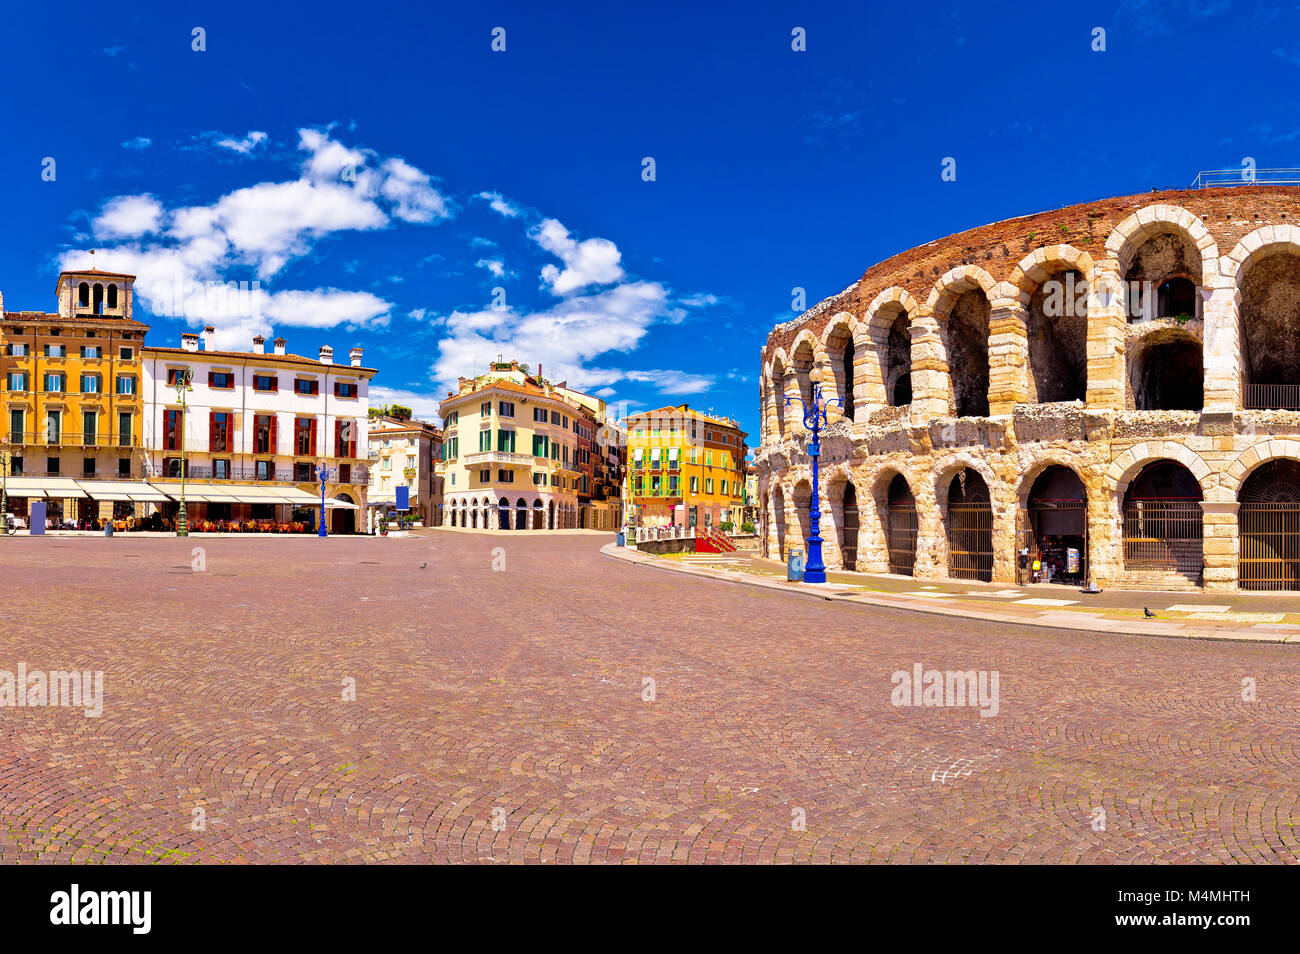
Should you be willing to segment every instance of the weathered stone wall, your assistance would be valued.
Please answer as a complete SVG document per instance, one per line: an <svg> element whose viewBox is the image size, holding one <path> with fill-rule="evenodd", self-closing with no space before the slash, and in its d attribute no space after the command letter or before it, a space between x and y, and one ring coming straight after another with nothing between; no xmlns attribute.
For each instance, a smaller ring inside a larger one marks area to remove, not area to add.
<svg viewBox="0 0 1300 954"><path fill-rule="evenodd" d="M1245 186L1113 198L985 226L904 252L867 270L859 282L771 333L762 352L763 439L756 453L764 527L759 528L765 554L783 559L780 545L803 545L811 474L803 423L780 406L785 395L804 395L819 381L828 397L853 389L854 421L837 421L823 443L821 486L826 564L839 566L845 483L853 485L859 516L857 568L880 573L885 569L883 512L889 482L900 473L914 494L920 523L915 572L920 579L947 575L946 510L949 484L966 467L981 475L989 487L994 525L994 581L1014 580L1017 520L1035 478L1051 465L1066 466L1079 475L1086 490L1090 570L1100 584L1125 579L1121 541L1123 492L1146 464L1167 458L1186 467L1202 488L1204 585L1228 589L1237 586L1237 494L1243 480L1264 460L1300 456L1300 411L1244 410L1242 348L1276 355L1275 366L1293 369L1300 315L1300 188ZM1165 362L1168 383L1204 376L1194 410L1143 410L1143 360ZM910 327L911 404L890 408L888 385L901 373L889 356L890 328L901 311ZM1195 283L1196 313L1151 319L1156 287L1175 276ZM1052 319L1044 307L1044 283L1068 274L1089 284L1078 311ZM955 417L961 388L982 374L987 361L987 415ZM1133 323L1129 282L1152 282ZM843 372L843 345L854 342L853 374ZM1291 339L1270 351L1270 341L1286 333ZM972 323L987 337L982 343L969 335ZM1037 403L1069 394L1083 399Z"/></svg>

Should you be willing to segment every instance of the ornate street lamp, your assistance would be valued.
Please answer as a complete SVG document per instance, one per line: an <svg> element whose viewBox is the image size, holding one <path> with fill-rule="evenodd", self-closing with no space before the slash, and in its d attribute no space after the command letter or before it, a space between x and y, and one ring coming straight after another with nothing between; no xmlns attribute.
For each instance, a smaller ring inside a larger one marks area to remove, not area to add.
<svg viewBox="0 0 1300 954"><path fill-rule="evenodd" d="M192 390L192 369L188 366L178 371L175 382L177 397L180 408L179 432L178 437L181 452L180 497L176 530L176 536L186 538L189 534L185 496L186 458L185 453L185 436L186 394Z"/></svg>
<svg viewBox="0 0 1300 954"><path fill-rule="evenodd" d="M326 465L326 461L322 460L318 466L318 476L321 487L320 522L318 532L318 538L327 538L326 518L325 489L327 480L333 480L337 473Z"/></svg>
<svg viewBox="0 0 1300 954"><path fill-rule="evenodd" d="M822 539L820 535L819 482L820 431L827 423L827 408L832 403L839 403L843 408L843 401L838 397L827 400L822 397L820 382L813 384L811 406L801 397L797 398L787 397L785 403L788 408L792 400L798 400L803 407L803 424L811 433L811 440L807 452L812 461L812 485L809 516L811 534L806 541L807 555L803 577L805 583L826 583L826 577L822 554Z"/></svg>

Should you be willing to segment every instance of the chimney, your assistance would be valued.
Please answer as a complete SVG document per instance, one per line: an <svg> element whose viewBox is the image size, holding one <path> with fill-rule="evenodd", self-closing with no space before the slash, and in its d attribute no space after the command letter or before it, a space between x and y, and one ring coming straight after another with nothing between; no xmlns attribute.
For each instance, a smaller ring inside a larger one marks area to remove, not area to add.
<svg viewBox="0 0 1300 954"><path fill-rule="evenodd" d="M350 365L353 367L360 367L363 354L363 349L354 346L349 352Z"/></svg>
<svg viewBox="0 0 1300 954"><path fill-rule="evenodd" d="M273 341L274 349L274 353L278 355L284 355L286 352L286 340L282 337L278 337Z"/></svg>
<svg viewBox="0 0 1300 954"><path fill-rule="evenodd" d="M252 353L259 354L263 354L265 338L259 334L253 337L252 342Z"/></svg>
<svg viewBox="0 0 1300 954"><path fill-rule="evenodd" d="M206 326L203 331L202 335L203 339L203 350L208 351L212 350L212 340L215 330L214 326Z"/></svg>
<svg viewBox="0 0 1300 954"><path fill-rule="evenodd" d="M198 339L199 337L197 333L183 333L181 337L181 346L182 350L190 352L198 352Z"/></svg>
<svg viewBox="0 0 1300 954"><path fill-rule="evenodd" d="M319 352L319 362L323 364L333 364L333 350L331 346L325 345L327 346L321 346Z"/></svg>

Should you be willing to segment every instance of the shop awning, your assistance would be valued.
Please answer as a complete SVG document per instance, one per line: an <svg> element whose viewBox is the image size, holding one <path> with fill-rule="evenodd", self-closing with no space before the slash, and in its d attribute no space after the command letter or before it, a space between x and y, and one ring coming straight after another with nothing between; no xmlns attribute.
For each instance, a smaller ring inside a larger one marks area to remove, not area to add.
<svg viewBox="0 0 1300 954"><path fill-rule="evenodd" d="M76 481L85 494L93 499L103 501L146 502L161 502L170 499L167 494L145 482L81 480Z"/></svg>
<svg viewBox="0 0 1300 954"><path fill-rule="evenodd" d="M87 495L71 478L51 477L8 477L5 482L5 490L8 496L36 498L47 497L58 499L67 498L79 498Z"/></svg>
<svg viewBox="0 0 1300 954"><path fill-rule="evenodd" d="M327 497L325 502L327 509L347 509L354 510L359 509L358 505L354 503L335 499Z"/></svg>

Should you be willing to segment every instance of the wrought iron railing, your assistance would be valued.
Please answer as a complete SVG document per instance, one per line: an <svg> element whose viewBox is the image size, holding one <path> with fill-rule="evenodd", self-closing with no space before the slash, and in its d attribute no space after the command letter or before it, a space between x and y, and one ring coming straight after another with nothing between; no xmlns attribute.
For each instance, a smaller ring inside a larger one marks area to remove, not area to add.
<svg viewBox="0 0 1300 954"><path fill-rule="evenodd" d="M981 503L949 505L948 512L949 571L952 578L991 582L994 558L992 538L992 509L988 502Z"/></svg>
<svg viewBox="0 0 1300 954"><path fill-rule="evenodd" d="M1288 168L1252 169L1239 167L1226 169L1202 171L1198 173L1190 188L1205 188L1213 186L1276 185L1300 185L1300 169Z"/></svg>
<svg viewBox="0 0 1300 954"><path fill-rule="evenodd" d="M1292 502L1243 502L1239 511L1239 584L1242 589L1271 591L1300 590L1300 504Z"/></svg>
<svg viewBox="0 0 1300 954"><path fill-rule="evenodd" d="M1300 410L1300 384L1246 384L1243 389L1243 407L1247 409L1277 409Z"/></svg>
<svg viewBox="0 0 1300 954"><path fill-rule="evenodd" d="M130 447L137 446L129 435L96 432L92 433L74 432L65 430L9 433L10 446L32 446L73 448L78 447Z"/></svg>
<svg viewBox="0 0 1300 954"><path fill-rule="evenodd" d="M1193 499L1142 499L1127 501L1123 509L1122 543L1125 569L1134 570L1180 573L1194 580L1200 579L1203 567L1203 513L1200 501Z"/></svg>

